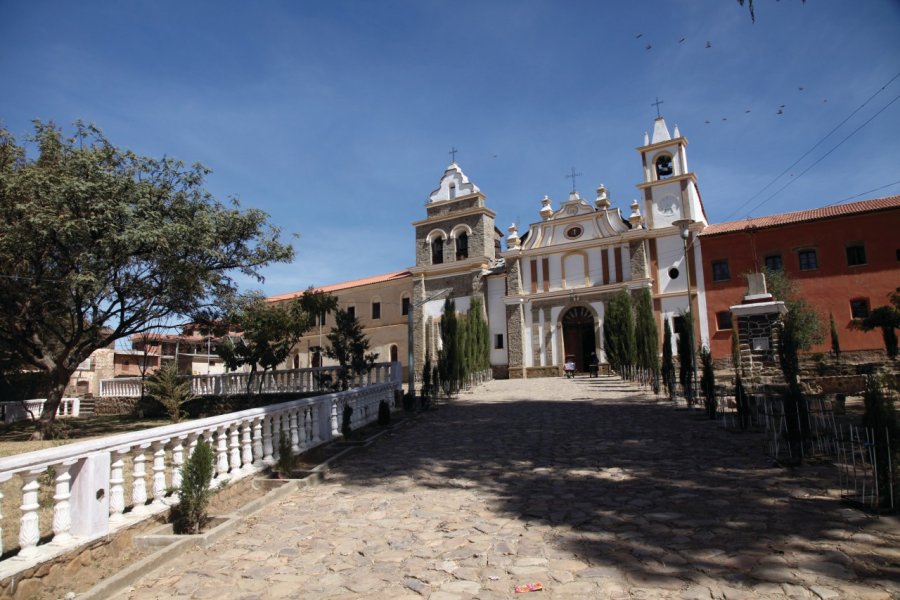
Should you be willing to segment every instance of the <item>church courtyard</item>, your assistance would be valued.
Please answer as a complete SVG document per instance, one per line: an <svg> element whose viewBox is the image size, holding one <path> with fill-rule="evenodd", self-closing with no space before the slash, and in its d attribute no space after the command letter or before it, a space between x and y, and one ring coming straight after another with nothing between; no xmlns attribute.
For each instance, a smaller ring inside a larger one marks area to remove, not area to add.
<svg viewBox="0 0 900 600"><path fill-rule="evenodd" d="M197 548L151 572L115 597L121 600L178 599L359 598L382 599L555 598L900 598L900 527L896 518L871 516L841 504L832 465L812 464L791 470L775 466L767 455L762 433L728 433L696 412L679 409L617 378L497 380L417 418L408 419L370 447L360 449L332 468L324 483L299 490L249 517L236 531L205 550ZM515 587L538 582L544 590L516 595Z"/></svg>

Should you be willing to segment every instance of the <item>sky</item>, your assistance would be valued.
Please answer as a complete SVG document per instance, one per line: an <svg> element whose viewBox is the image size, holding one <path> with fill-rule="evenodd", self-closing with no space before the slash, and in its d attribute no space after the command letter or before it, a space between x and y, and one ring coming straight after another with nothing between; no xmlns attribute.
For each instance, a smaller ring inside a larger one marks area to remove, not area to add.
<svg viewBox="0 0 900 600"><path fill-rule="evenodd" d="M240 278L242 288L277 294L399 270L414 265L414 221L425 218L425 203L455 153L457 164L483 192L501 230L537 222L544 194L558 207L572 189L572 168L579 193L590 202L601 182L609 189L611 202L626 214L643 176L637 148L659 112L688 139L688 164L696 176L710 223L900 194L900 0L755 0L756 21L736 0L646 0L620 1L480 0L178 1L0 1L0 122L21 139L32 130L31 120L53 121L69 132L77 119L97 124L114 144L148 156L169 156L212 168L205 187L218 199L239 198L243 207L264 209L296 250L296 261L264 268L265 283Z"/></svg>

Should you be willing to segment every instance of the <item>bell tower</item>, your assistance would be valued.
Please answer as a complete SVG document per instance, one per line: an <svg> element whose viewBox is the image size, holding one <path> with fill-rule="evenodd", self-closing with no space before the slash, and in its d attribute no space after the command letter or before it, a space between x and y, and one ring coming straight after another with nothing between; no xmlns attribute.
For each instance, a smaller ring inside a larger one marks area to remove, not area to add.
<svg viewBox="0 0 900 600"><path fill-rule="evenodd" d="M643 166L644 180L637 186L642 192L647 225L651 229L659 229L671 226L677 221L686 219L707 224L706 218L697 185L696 175L689 171L686 148L689 142L680 134L677 124L674 129L674 136L670 135L665 119L660 116L655 119L652 136L644 133L644 145L636 149L641 156Z"/></svg>

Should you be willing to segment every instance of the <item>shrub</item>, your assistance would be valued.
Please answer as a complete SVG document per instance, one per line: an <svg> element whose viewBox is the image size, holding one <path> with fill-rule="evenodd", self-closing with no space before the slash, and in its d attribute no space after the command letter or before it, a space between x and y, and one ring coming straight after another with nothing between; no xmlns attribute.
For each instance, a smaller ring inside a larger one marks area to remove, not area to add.
<svg viewBox="0 0 900 600"><path fill-rule="evenodd" d="M389 426L391 419L391 410L389 405L386 401L382 400L379 404L378 417L378 424L383 427Z"/></svg>
<svg viewBox="0 0 900 600"><path fill-rule="evenodd" d="M194 398L191 387L191 382L189 378L179 373L176 364L172 362L165 365L147 380L146 385L149 393L157 402L163 406L170 419L175 423L179 422L185 416L181 406Z"/></svg>
<svg viewBox="0 0 900 600"><path fill-rule="evenodd" d="M710 349L704 345L699 350L702 367L702 373L700 386L704 399L707 414L711 420L716 418L717 407L715 393L715 379Z"/></svg>
<svg viewBox="0 0 900 600"><path fill-rule="evenodd" d="M346 404L343 409L342 420L341 432L345 439L350 439L352 434L351 419L353 411L352 407Z"/></svg>
<svg viewBox="0 0 900 600"><path fill-rule="evenodd" d="M882 506L889 506L891 494L890 486L893 481L895 488L892 492L895 498L900 492L900 470L897 462L900 458L900 427L895 410L893 394L886 389L884 378L879 375L866 376L866 385L864 395L865 412L862 421L863 426L871 428L873 433L879 493Z"/></svg>
<svg viewBox="0 0 900 600"><path fill-rule="evenodd" d="M282 431L278 443L278 448L279 456L276 464L275 469L282 477L289 478L295 466L296 459L291 442L290 437L287 433Z"/></svg>
<svg viewBox="0 0 900 600"><path fill-rule="evenodd" d="M200 439L188 460L182 467L182 481L178 491L180 500L174 509L172 519L174 532L184 534L198 534L210 519L207 512L210 499L213 493L211 486L214 469L214 454L210 443Z"/></svg>

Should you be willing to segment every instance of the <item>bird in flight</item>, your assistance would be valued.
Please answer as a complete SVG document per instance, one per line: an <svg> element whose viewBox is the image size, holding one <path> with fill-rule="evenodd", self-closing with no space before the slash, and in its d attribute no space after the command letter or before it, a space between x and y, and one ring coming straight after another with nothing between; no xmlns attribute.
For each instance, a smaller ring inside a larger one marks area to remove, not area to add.
<svg viewBox="0 0 900 600"><path fill-rule="evenodd" d="M707 41L705 47L706 48L711 48L712 46L710 41Z"/></svg>
<svg viewBox="0 0 900 600"><path fill-rule="evenodd" d="M684 37L682 37L679 41L678 43L680 43L684 42L686 38Z"/></svg>
<svg viewBox="0 0 900 600"><path fill-rule="evenodd" d="M652 47L652 45L648 44L645 48L646 50L650 50Z"/></svg>
<svg viewBox="0 0 900 600"><path fill-rule="evenodd" d="M643 34L641 33L637 35L636 34L635 39L637 39L641 38Z"/></svg>

